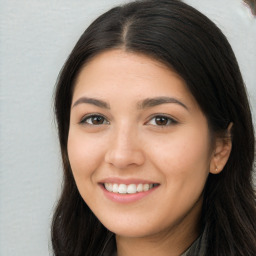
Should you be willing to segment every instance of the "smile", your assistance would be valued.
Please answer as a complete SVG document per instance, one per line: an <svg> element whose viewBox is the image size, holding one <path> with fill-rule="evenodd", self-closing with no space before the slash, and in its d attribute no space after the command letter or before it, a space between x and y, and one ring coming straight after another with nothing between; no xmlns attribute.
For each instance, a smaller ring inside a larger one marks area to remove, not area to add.
<svg viewBox="0 0 256 256"><path fill-rule="evenodd" d="M146 191L150 190L158 185L159 184L126 184L108 183L104 183L104 186L107 191L120 194L134 194L142 192L146 192Z"/></svg>

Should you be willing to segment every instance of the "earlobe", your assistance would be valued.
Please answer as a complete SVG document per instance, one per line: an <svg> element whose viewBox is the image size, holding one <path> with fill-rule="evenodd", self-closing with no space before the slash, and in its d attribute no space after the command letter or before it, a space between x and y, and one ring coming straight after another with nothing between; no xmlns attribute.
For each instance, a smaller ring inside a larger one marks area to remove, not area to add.
<svg viewBox="0 0 256 256"><path fill-rule="evenodd" d="M227 129L226 135L223 137L216 138L215 147L215 149L211 160L210 167L210 173L214 174L218 174L222 171L226 164L229 158L232 148L232 141L231 130L233 126L233 123L230 123Z"/></svg>

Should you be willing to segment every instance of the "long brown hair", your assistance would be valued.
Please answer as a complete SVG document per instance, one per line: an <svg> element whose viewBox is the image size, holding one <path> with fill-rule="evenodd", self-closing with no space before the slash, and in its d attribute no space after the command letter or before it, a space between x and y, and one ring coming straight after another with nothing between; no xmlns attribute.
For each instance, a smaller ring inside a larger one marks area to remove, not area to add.
<svg viewBox="0 0 256 256"><path fill-rule="evenodd" d="M141 53L159 60L177 72L186 82L187 87L195 98L207 118L210 129L213 134L224 133L229 123L233 122L232 137L232 151L229 159L223 171L217 175L209 175L205 188L202 215L202 222L206 236L206 256L226 255L231 256L239 255L243 256L256 255L256 207L252 181L254 154L254 133L250 109L243 80L234 54L226 38L213 22L193 8L178 0L146 0L137 1L112 9L99 17L84 32L71 53L62 69L57 83L55 97L55 112L57 121L63 164L64 175L62 193L57 205L52 222L52 243L55 256L74 255L99 256L111 234L99 221L91 211L81 197L77 189L69 162L67 151L67 141L69 128L70 108L73 88L79 72L85 63L94 56L109 49L118 48L137 53Z"/></svg>

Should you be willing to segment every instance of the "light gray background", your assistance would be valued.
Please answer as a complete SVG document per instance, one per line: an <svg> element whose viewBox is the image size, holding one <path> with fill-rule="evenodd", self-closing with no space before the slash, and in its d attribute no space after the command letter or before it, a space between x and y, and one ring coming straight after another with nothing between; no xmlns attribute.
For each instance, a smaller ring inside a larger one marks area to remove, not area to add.
<svg viewBox="0 0 256 256"><path fill-rule="evenodd" d="M52 96L55 83L58 73L66 58L80 35L93 19L113 5L126 2L121 0L110 0L106 1L96 0L43 0L0 0L0 256L10 256L32 256L51 255L48 249L50 242L50 223L53 207L60 190L61 178L61 168L56 129L52 112ZM255 113L256 107L256 20L241 0L187 0L187 2L199 9L219 25L228 38L235 52L250 95L250 100Z"/></svg>

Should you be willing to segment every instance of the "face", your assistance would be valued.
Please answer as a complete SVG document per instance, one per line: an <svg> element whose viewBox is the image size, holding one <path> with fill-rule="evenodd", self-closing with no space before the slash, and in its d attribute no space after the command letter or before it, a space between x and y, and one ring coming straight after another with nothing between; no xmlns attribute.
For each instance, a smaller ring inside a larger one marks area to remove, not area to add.
<svg viewBox="0 0 256 256"><path fill-rule="evenodd" d="M202 198L202 192L207 178L211 161L211 154L210 135L206 119L195 100L186 87L185 82L174 72L162 64L146 56L117 50L111 50L94 57L80 72L74 90L70 115L70 127L68 139L68 154L73 174L79 191L84 200L101 222L111 231L121 236L138 237L148 236L165 232L171 232L184 223L197 223L200 214Z"/></svg>

